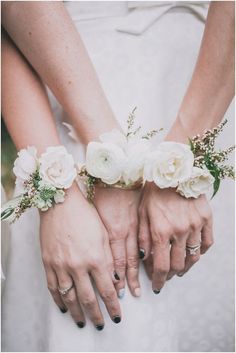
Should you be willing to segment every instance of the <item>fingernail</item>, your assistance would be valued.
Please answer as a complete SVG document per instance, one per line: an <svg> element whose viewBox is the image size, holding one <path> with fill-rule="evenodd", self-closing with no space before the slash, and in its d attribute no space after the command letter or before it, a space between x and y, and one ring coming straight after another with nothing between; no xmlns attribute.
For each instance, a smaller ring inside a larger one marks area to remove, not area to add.
<svg viewBox="0 0 236 353"><path fill-rule="evenodd" d="M178 277L182 277L184 274L185 273L181 273L177 274Z"/></svg>
<svg viewBox="0 0 236 353"><path fill-rule="evenodd" d="M63 314L67 312L67 309L63 308L60 308L60 310Z"/></svg>
<svg viewBox="0 0 236 353"><path fill-rule="evenodd" d="M81 321L80 321L76 323L79 328L83 328L85 325L85 323Z"/></svg>
<svg viewBox="0 0 236 353"><path fill-rule="evenodd" d="M140 297L141 293L141 289L140 288L136 288L134 291L134 293L136 297Z"/></svg>
<svg viewBox="0 0 236 353"><path fill-rule="evenodd" d="M125 288L123 288L119 290L118 292L118 296L121 300L124 296L125 294Z"/></svg>
<svg viewBox="0 0 236 353"><path fill-rule="evenodd" d="M121 321L121 317L117 315L118 316L114 316L113 319L113 321L117 324Z"/></svg>
<svg viewBox="0 0 236 353"><path fill-rule="evenodd" d="M99 331L103 330L104 326L104 324L100 324L95 326L98 331Z"/></svg>
<svg viewBox="0 0 236 353"><path fill-rule="evenodd" d="M160 290L155 289L152 291L156 294L159 294L160 292Z"/></svg>
<svg viewBox="0 0 236 353"><path fill-rule="evenodd" d="M120 279L120 278L116 271L114 271L114 278L119 281Z"/></svg>
<svg viewBox="0 0 236 353"><path fill-rule="evenodd" d="M145 250L141 248L139 250L139 258L142 259L145 257Z"/></svg>

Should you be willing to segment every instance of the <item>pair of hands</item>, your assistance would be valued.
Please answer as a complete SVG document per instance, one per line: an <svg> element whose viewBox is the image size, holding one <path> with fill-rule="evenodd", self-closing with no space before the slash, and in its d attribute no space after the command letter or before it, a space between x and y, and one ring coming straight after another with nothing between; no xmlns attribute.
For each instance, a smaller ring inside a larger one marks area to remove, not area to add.
<svg viewBox="0 0 236 353"><path fill-rule="evenodd" d="M125 285L125 277L133 295L138 297L141 293L138 275L139 263L139 253L142 255L147 272L152 281L152 287L155 293L159 293L165 282L176 274L181 275L187 271L213 243L211 210L204 195L195 200L183 198L171 189L160 190L154 185L150 183L145 186L141 196L140 191L131 191L115 189L97 189L94 202L96 207L89 205L75 185L69 190L65 202L41 215L41 241L42 255L47 277L48 287L56 303L64 313L68 308L79 327L83 327L85 323L85 317L84 312L86 312L99 331L104 327L104 319L100 309L92 283L93 280L112 320L117 324L121 319L121 311L117 295L123 297ZM197 245L201 240L201 247L196 255L186 254L186 245ZM57 288L69 288L72 283L73 287L66 295L61 296Z"/></svg>

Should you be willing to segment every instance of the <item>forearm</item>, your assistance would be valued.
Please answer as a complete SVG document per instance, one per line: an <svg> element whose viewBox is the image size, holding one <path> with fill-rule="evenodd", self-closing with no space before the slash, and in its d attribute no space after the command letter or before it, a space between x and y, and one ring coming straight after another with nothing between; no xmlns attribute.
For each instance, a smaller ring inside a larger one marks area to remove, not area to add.
<svg viewBox="0 0 236 353"><path fill-rule="evenodd" d="M167 140L174 140L182 142L187 142L187 138L202 132L206 129L211 128L219 123L228 107L234 96L234 1L220 2L212 2L209 9L206 25L198 58L190 83L179 110L177 118L167 136Z"/></svg>
<svg viewBox="0 0 236 353"><path fill-rule="evenodd" d="M18 150L25 147L35 145L40 153L48 146L56 145L60 144L47 95L44 87L39 78L22 55L14 45L8 36L3 31L2 38L2 114L11 136Z"/></svg>
<svg viewBox="0 0 236 353"><path fill-rule="evenodd" d="M10 35L16 44L31 63L42 79L51 89L62 106L67 113L71 122L85 143L98 137L103 132L119 126L117 122L102 89L96 73L81 39L70 17L62 3L58 2L14 2L10 4L5 2L2 9L3 19L3 25Z"/></svg>

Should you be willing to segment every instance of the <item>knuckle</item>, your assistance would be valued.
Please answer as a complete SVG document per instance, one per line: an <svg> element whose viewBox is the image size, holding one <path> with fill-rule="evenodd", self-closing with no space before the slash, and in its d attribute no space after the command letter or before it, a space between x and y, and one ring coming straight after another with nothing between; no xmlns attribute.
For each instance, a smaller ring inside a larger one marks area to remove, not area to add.
<svg viewBox="0 0 236 353"><path fill-rule="evenodd" d="M118 223L114 223L112 226L112 228L110 230L110 239L113 240L122 239L126 237L126 233L127 233L126 229L123 224Z"/></svg>
<svg viewBox="0 0 236 353"><path fill-rule="evenodd" d="M73 293L72 295L70 292L66 294L63 298L64 302L68 305L74 304L76 301L76 297Z"/></svg>
<svg viewBox="0 0 236 353"><path fill-rule="evenodd" d="M126 261L124 257L118 257L120 258L116 258L115 257L114 262L116 268L125 269L126 267Z"/></svg>
<svg viewBox="0 0 236 353"><path fill-rule="evenodd" d="M127 267L130 268L134 269L138 269L139 265L139 261L137 256L129 256L127 259Z"/></svg>
<svg viewBox="0 0 236 353"><path fill-rule="evenodd" d="M206 221L212 220L213 216L211 208L208 208L210 209L206 209L208 210L204 212L201 216L203 222L208 222Z"/></svg>
<svg viewBox="0 0 236 353"><path fill-rule="evenodd" d="M90 258L89 263L89 265L91 269L95 269L102 268L104 263L104 259L103 259L98 256L93 256L95 257Z"/></svg>
<svg viewBox="0 0 236 353"><path fill-rule="evenodd" d="M51 263L52 265L55 269L59 269L63 268L64 264L63 260L61 258L57 257L53 259L52 259Z"/></svg>
<svg viewBox="0 0 236 353"><path fill-rule="evenodd" d="M175 233L178 235L184 235L189 232L190 225L187 223L181 223L177 225L174 229Z"/></svg>
<svg viewBox="0 0 236 353"><path fill-rule="evenodd" d="M101 294L101 296L104 302L105 301L111 301L115 300L116 296L116 291L114 290L104 290Z"/></svg>
<svg viewBox="0 0 236 353"><path fill-rule="evenodd" d="M52 295L56 295L58 292L58 291L57 287L54 286L50 284L48 284L47 287L50 292Z"/></svg>
<svg viewBox="0 0 236 353"><path fill-rule="evenodd" d="M96 301L95 298L94 298L86 297L88 298L84 298L81 300L81 304L88 310L89 310L89 311L94 309L96 305Z"/></svg>
<svg viewBox="0 0 236 353"><path fill-rule="evenodd" d="M197 218L195 219L191 222L190 226L193 231L196 231L200 229L201 228L202 228L203 223L201 218Z"/></svg>

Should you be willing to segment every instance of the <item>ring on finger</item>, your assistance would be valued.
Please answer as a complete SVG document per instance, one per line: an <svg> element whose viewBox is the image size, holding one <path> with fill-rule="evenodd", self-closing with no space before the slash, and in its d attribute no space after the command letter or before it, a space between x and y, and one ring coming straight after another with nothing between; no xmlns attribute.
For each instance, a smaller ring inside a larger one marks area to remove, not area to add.
<svg viewBox="0 0 236 353"><path fill-rule="evenodd" d="M58 287L58 290L63 297L65 295L73 288L74 284L72 283L71 285L65 288L62 288Z"/></svg>
<svg viewBox="0 0 236 353"><path fill-rule="evenodd" d="M190 255L196 255L198 250L200 249L201 245L201 243L194 245L190 245L186 244L186 251L188 251Z"/></svg>

